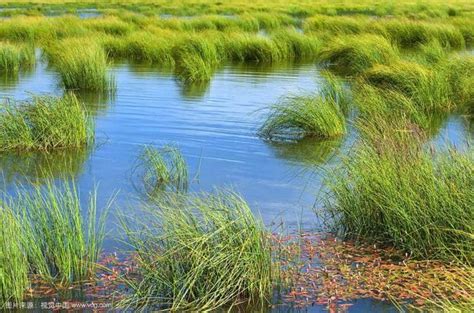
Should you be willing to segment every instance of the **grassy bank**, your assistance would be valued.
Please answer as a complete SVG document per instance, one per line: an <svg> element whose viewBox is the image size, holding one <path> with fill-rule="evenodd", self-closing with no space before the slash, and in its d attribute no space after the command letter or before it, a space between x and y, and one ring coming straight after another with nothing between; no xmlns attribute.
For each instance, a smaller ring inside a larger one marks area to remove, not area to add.
<svg viewBox="0 0 474 313"><path fill-rule="evenodd" d="M34 150L46 150L66 148L76 148L91 144L94 136L93 123L84 109L82 105L73 94L69 94L61 98L42 96L36 96L30 101L22 103L15 103L7 101L2 105L0 113L0 151L17 150L17 151Z"/></svg>

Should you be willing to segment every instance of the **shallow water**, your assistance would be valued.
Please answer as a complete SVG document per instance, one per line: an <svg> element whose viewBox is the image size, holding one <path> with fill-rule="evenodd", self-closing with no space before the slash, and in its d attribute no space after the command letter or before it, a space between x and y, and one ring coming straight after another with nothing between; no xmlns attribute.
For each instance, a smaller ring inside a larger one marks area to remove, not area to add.
<svg viewBox="0 0 474 313"><path fill-rule="evenodd" d="M156 145L175 144L181 149L190 167L191 176L195 178L190 188L194 191L210 191L218 187L231 188L241 194L270 227L275 227L282 221L292 229L314 227L318 222L312 208L322 187L322 176L332 166L338 163L339 156L347 154L356 136L353 130L343 139L331 141L304 140L298 143L270 143L259 138L256 133L267 108L281 97L291 93L314 92L318 90L321 80L316 66L311 64L282 66L267 68L252 66L226 66L220 69L209 84L184 86L171 75L145 65L116 64L110 69L116 80L117 90L114 96L92 94L81 95L96 119L96 146L90 149L54 152L49 154L35 153L0 153L0 173L3 173L2 189L12 190L19 181L38 180L50 176L57 178L65 175L74 176L83 197L98 184L100 203L104 204L115 191L120 191L114 206L121 209L135 210L140 193L134 185L133 168L141 148L146 144ZM0 98L27 99L33 94L62 94L57 74L40 61L33 70L21 73L16 79L4 78L0 80ZM460 146L473 131L463 117L454 116L440 123L432 142L436 145L445 145L448 141ZM351 311L394 310L391 305L369 300L361 300L353 303ZM107 240L106 250L116 249L116 241ZM320 312L322 307L309 308L309 312ZM114 225L114 213L109 222Z"/></svg>
<svg viewBox="0 0 474 313"><path fill-rule="evenodd" d="M346 154L353 142L354 136L352 132L345 138L331 141L304 140L298 143L273 143L262 140L256 134L268 106L278 101L280 97L293 93L316 92L320 86L321 78L315 65L291 65L268 68L252 66L226 66L219 70L209 84L189 86L184 86L171 75L143 65L115 64L111 70L118 86L115 96L91 94L82 96L95 116L96 128L96 147L76 151L62 151L48 154L30 153L19 154L0 153L0 170L3 174L5 187L10 189L16 180L41 178L45 169L55 177L70 175L76 177L83 194L92 189L95 184L99 184L99 198L103 204L114 191L119 191L116 207L126 207L136 203L139 193L134 186L133 168L141 148L148 143L158 146L173 144L181 149L189 165L191 176L195 177L191 188L195 191L210 191L217 187L231 188L240 193L261 216L267 225L283 221L290 227L313 227L316 221L312 208L322 185L322 177L329 164L337 163L336 154ZM57 75L40 61L32 71L22 73L15 79L0 79L0 97L18 100L28 99L33 94L62 94ZM465 118L454 116L438 124L437 134L432 141L438 146L450 141L460 146L471 132Z"/></svg>

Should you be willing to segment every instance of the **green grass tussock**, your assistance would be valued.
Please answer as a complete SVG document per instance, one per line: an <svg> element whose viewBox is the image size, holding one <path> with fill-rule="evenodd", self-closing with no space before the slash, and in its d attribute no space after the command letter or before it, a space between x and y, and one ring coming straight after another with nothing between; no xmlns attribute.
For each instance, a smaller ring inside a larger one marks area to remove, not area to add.
<svg viewBox="0 0 474 313"><path fill-rule="evenodd" d="M29 271L29 265L23 247L23 242L21 242L21 226L14 213L0 202L0 309L4 309L7 302L18 303L22 300L29 285L28 275Z"/></svg>
<svg viewBox="0 0 474 313"><path fill-rule="evenodd" d="M175 45L173 49L173 55L176 65L176 75L182 80L186 82L193 82L206 81L210 80L215 69L220 63L222 59L214 40L206 39L201 36L185 36L179 44Z"/></svg>
<svg viewBox="0 0 474 313"><path fill-rule="evenodd" d="M98 259L105 233L105 218L109 208L105 208L100 216L98 217L95 192L90 195L89 203L86 209L81 206L79 195L74 183L65 181L58 185L48 180L43 186L34 186L31 192L19 189L15 196L8 200L7 205L18 214L18 218L22 226L22 233L27 243L25 247L32 272L39 274L43 279L56 285L65 286L89 278L95 274L94 270ZM82 217L83 212L87 212L87 218Z"/></svg>
<svg viewBox="0 0 474 313"><path fill-rule="evenodd" d="M96 91L109 91L114 89L113 77L107 74L107 57L103 48L95 41L88 38L73 38L60 41L47 49L48 58L51 63L59 73L62 83L66 89Z"/></svg>
<svg viewBox="0 0 474 313"><path fill-rule="evenodd" d="M439 259L447 261L455 260L471 264L474 256L472 251L474 227L472 222L474 217L474 155L471 147L467 152L452 150L434 153L419 146L417 143L387 144L379 137L378 143L362 142L355 152L336 173L332 173L328 180L330 195L327 199L326 208L332 215L335 228L347 238L357 238L384 245L391 245L409 253L418 258Z"/></svg>
<svg viewBox="0 0 474 313"><path fill-rule="evenodd" d="M439 24L416 21L414 21L399 19L401 20L387 21L382 23L384 33L386 33L391 40L403 48L412 48L422 44L426 44L433 40L437 40L443 47L448 47L454 49L460 49L466 46L463 35L456 27L448 24Z"/></svg>
<svg viewBox="0 0 474 313"><path fill-rule="evenodd" d="M14 44L6 42L0 42L0 72L8 73L17 73L22 69L31 67L35 62L35 56L33 47L28 45L18 44Z"/></svg>
<svg viewBox="0 0 474 313"><path fill-rule="evenodd" d="M381 89L398 91L412 100L422 111L429 112L449 112L455 106L451 99L451 89L445 78L443 72L436 69L432 70L420 64L407 61L399 61L386 65L377 65L367 71L363 74L364 80L370 84Z"/></svg>
<svg viewBox="0 0 474 313"><path fill-rule="evenodd" d="M23 300L28 287L32 284L31 278L39 279L55 287L62 288L93 277L105 234L105 220L110 204L98 216L95 192L90 195L88 209L83 208L80 203L79 194L73 182L63 180L59 182L51 179L46 181L43 185L18 186L11 194L3 193L0 211L0 308L4 308L5 303L19 303ZM87 217L81 216L86 212Z"/></svg>
<svg viewBox="0 0 474 313"><path fill-rule="evenodd" d="M345 120L345 115L348 111L348 101L347 91L342 87L341 83L332 76L327 73L327 80L320 93L320 94L300 96L291 96L284 99L279 103L270 108L270 112L259 131L260 136L270 139L286 138L289 139L298 139L302 137L333 138L345 134L346 130Z"/></svg>
<svg viewBox="0 0 474 313"><path fill-rule="evenodd" d="M217 192L213 194L185 195L171 195L161 198L143 213L147 216L138 220L123 219L123 226L133 249L137 254L139 277L136 281L131 281L130 286L135 293L121 302L122 306L149 307L174 311L191 310L211 310L240 303L244 301L261 302L267 301L271 291L271 247L262 222L256 219L245 201L233 192Z"/></svg>
<svg viewBox="0 0 474 313"><path fill-rule="evenodd" d="M172 52L173 47L170 39L171 39L169 34L165 34L144 32L133 32L124 39L120 39L119 42L122 46L115 49L115 53L112 49L112 55L121 57L125 57L130 60L144 62L153 64L157 64L161 66L174 66L175 62Z"/></svg>
<svg viewBox="0 0 474 313"><path fill-rule="evenodd" d="M287 60L294 60L298 61L305 60L313 60L316 56L320 49L322 44L318 38L314 36L308 36L300 33L293 29L288 30L282 30L271 33L271 38L275 45L277 46L280 53Z"/></svg>
<svg viewBox="0 0 474 313"><path fill-rule="evenodd" d="M5 102L0 108L0 151L15 150L44 150L81 147L92 143L94 135L92 121L74 95L70 94L61 98L49 97L45 96L41 97L34 97L30 102L20 103Z"/></svg>
<svg viewBox="0 0 474 313"><path fill-rule="evenodd" d="M328 45L321 49L318 57L321 62L326 63L342 73L349 74L358 74L371 67L376 64L386 64L397 60L399 56L397 49L387 40L384 37L368 34L356 35L340 36L335 38Z"/></svg>
<svg viewBox="0 0 474 313"><path fill-rule="evenodd" d="M278 47L271 39L252 34L232 33L225 36L226 43L225 43L228 59L236 62L271 63L280 61L282 58L281 52Z"/></svg>
<svg viewBox="0 0 474 313"><path fill-rule="evenodd" d="M187 191L189 181L188 174L188 168L183 156L178 148L171 146L166 146L160 149L150 146L145 146L142 151L138 159L137 170L141 171L143 186L148 195L152 195L159 191L164 191L169 188L173 191L179 192L183 191Z"/></svg>
<svg viewBox="0 0 474 313"><path fill-rule="evenodd" d="M328 32L334 34L358 34L364 31L367 21L366 19L358 19L351 17L345 16L341 16L333 17L321 15L318 15L305 19L303 26L305 32L315 31L324 32Z"/></svg>

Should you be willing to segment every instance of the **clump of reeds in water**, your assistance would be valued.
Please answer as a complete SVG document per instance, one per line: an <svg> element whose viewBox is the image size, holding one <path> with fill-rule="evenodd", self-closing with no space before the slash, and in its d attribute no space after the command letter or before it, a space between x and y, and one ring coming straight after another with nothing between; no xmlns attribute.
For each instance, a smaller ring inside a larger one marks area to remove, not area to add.
<svg viewBox="0 0 474 313"><path fill-rule="evenodd" d="M0 42L0 72L6 73L8 74L13 73L13 74L17 73L22 69L30 67L35 63L35 58L34 51L33 47L29 45L8 43L9 42Z"/></svg>
<svg viewBox="0 0 474 313"><path fill-rule="evenodd" d="M92 143L94 135L93 122L88 115L81 104L73 94L68 94L62 97L36 96L30 101L21 103L6 102L0 106L0 151L15 150L44 150L81 147Z"/></svg>
<svg viewBox="0 0 474 313"><path fill-rule="evenodd" d="M302 96L291 96L284 99L270 108L270 112L259 132L262 137L270 139L298 139L304 137L331 138L339 136L344 134L346 130L345 117L349 109L349 96L340 81L336 80L334 76L326 73L326 80L319 94L314 94Z"/></svg>
<svg viewBox="0 0 474 313"><path fill-rule="evenodd" d="M376 64L386 64L397 60L399 57L398 51L388 40L381 36L369 34L361 35L349 35L336 37L326 46L322 48L318 56L319 60L327 64L343 74L349 75L358 74Z"/></svg>
<svg viewBox="0 0 474 313"><path fill-rule="evenodd" d="M0 202L0 309L4 309L5 303L17 303L21 301L29 285L28 275L29 271L29 266L24 249L24 243L21 239L22 233L22 226L12 211Z"/></svg>
<svg viewBox="0 0 474 313"><path fill-rule="evenodd" d="M107 73L107 57L103 48L96 41L85 38L74 38L70 39L65 39L54 44L46 50L50 62L59 73L62 83L66 89L77 90L100 91L109 91L114 90L115 86L113 77Z"/></svg>
<svg viewBox="0 0 474 313"><path fill-rule="evenodd" d="M347 238L363 239L369 242L392 246L408 253L416 258L437 259L448 261L457 261L472 264L474 257L472 248L473 242L474 226L472 222L474 218L474 155L471 147L461 150L450 149L436 152L423 146L420 134L408 128L388 129L378 136L372 136L371 127L363 128L364 138L353 154L345 160L339 170L331 173L327 183L330 190L325 209L330 212L334 228ZM390 123L385 123L389 128L394 126Z"/></svg>
<svg viewBox="0 0 474 313"><path fill-rule="evenodd" d="M73 182L65 180L60 182L51 180L46 180L43 186L35 185L21 185L11 193L2 195L0 211L0 308L7 302L21 302L27 289L31 284L31 279L60 288L89 279L94 277L97 263L105 233L105 221L110 203L105 207L100 215L97 210L95 190L90 196L87 208L82 207L79 194Z"/></svg>
<svg viewBox="0 0 474 313"><path fill-rule="evenodd" d="M189 83L206 81L210 80L215 69L220 63L222 59L214 42L208 38L193 36L186 36L174 47L173 56L175 60L176 67L175 71L178 77L183 81Z"/></svg>
<svg viewBox="0 0 474 313"><path fill-rule="evenodd" d="M135 252L138 269L138 277L136 281L129 281L129 287L135 292L122 302L123 306L156 308L174 311L191 310L211 310L248 301L256 303L266 302L271 293L271 249L267 234L261 221L255 218L246 202L233 192L220 191L213 194L169 194L158 199L137 219L122 219L122 223L132 248Z"/></svg>
<svg viewBox="0 0 474 313"><path fill-rule="evenodd" d="M31 272L39 275L42 279L55 285L64 286L92 277L101 249L105 233L105 218L108 211L107 206L98 217L95 190L90 196L87 209L83 207L75 183L67 181L56 183L48 179L43 186L19 187L16 193L12 196L7 197L5 203L15 214L17 219L21 226L21 232L18 236L23 242L23 250L27 256Z"/></svg>
<svg viewBox="0 0 474 313"><path fill-rule="evenodd" d="M144 147L139 156L136 170L140 173L142 183L146 193L150 196L163 191L172 191L181 192L187 190L189 181L187 164L183 156L178 148L173 146L166 146L162 148L157 148L149 145Z"/></svg>

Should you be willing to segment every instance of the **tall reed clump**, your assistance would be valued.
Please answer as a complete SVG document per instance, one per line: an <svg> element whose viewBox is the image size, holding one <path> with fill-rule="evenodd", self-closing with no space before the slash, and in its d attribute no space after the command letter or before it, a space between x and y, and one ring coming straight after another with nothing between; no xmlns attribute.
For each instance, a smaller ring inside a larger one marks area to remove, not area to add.
<svg viewBox="0 0 474 313"><path fill-rule="evenodd" d="M150 146L145 146L140 154L137 165L137 170L141 172L141 179L145 190L147 194L152 195L159 191L165 191L169 189L177 192L186 191L188 187L188 170L186 162L179 149L172 146L166 146L160 149Z"/></svg>
<svg viewBox="0 0 474 313"><path fill-rule="evenodd" d="M29 285L28 275L29 271L29 267L22 240L22 235L21 225L12 211L0 203L0 309L4 309L5 304L9 302L13 303L17 303L21 301Z"/></svg>
<svg viewBox="0 0 474 313"><path fill-rule="evenodd" d="M229 60L239 62L270 63L281 61L282 57L280 49L271 39L253 34L239 33L228 33L224 38L226 55Z"/></svg>
<svg viewBox="0 0 474 313"><path fill-rule="evenodd" d="M107 57L103 48L97 43L89 38L73 38L69 39L65 39L55 44L47 49L47 53L50 63L54 65L60 76L62 83L66 89L77 90L100 91L109 91L115 88L113 77L107 74Z"/></svg>
<svg viewBox="0 0 474 313"><path fill-rule="evenodd" d="M474 110L474 56L464 55L460 56L452 56L438 63L435 69L443 75L445 81L450 88L450 98L457 108L461 110L467 109L468 110Z"/></svg>
<svg viewBox="0 0 474 313"><path fill-rule="evenodd" d="M212 39L205 38L201 36L187 36L174 46L173 54L176 65L176 73L181 80L188 82L209 81L216 67L221 61L221 57L215 43Z"/></svg>
<svg viewBox="0 0 474 313"><path fill-rule="evenodd" d="M395 61L399 58L399 54L397 50L388 40L381 36L369 34L363 34L361 35L352 35L340 36L333 39L326 47L322 48L318 56L320 62L326 63L342 73L353 75L361 73L376 64L386 64Z"/></svg>
<svg viewBox="0 0 474 313"><path fill-rule="evenodd" d="M274 32L271 36L272 40L278 48L283 58L287 60L310 60L315 59L318 52L321 46L321 42L314 36L308 36L300 33L295 30L282 30Z"/></svg>
<svg viewBox="0 0 474 313"><path fill-rule="evenodd" d="M0 108L0 151L15 150L47 150L65 148L75 148L87 145L92 143L94 135L93 122L84 109L82 105L72 93L59 98L46 96L36 96L30 101L23 103L12 103L8 101L3 104Z"/></svg>
<svg viewBox="0 0 474 313"><path fill-rule="evenodd" d="M6 42L0 42L0 72L9 73L18 73L20 69L31 67L35 63L35 59L34 50L32 46L19 44L14 44Z"/></svg>
<svg viewBox="0 0 474 313"><path fill-rule="evenodd" d="M264 303L270 295L272 274L271 267L271 249L267 234L261 221L255 218L247 204L243 199L234 193L221 191L214 194L189 195L173 194L161 198L145 211L145 215L138 220L122 219L127 238L137 255L138 279L128 282L134 294L122 301L122 306L149 307L174 311L191 310L211 310L248 301L256 303Z"/></svg>
<svg viewBox="0 0 474 313"><path fill-rule="evenodd" d="M326 80L319 94L315 94L300 96L290 96L285 98L281 101L270 108L270 112L259 131L260 136L270 139L298 139L305 137L331 138L342 135L346 132L345 116L348 112L349 98L347 92L344 88L341 83L328 73L326 73Z"/></svg>
<svg viewBox="0 0 474 313"><path fill-rule="evenodd" d="M90 195L88 207L86 209L82 207L79 194L73 182L63 181L59 184L49 179L43 186L34 185L30 187L19 187L14 195L6 197L5 203L15 214L20 227L18 234L24 238L22 250L26 255L29 263L30 273L36 274L43 280L58 286L66 286L90 278L94 273L105 234L105 219L108 211L108 207L103 210L102 214L98 217L95 192ZM87 212L87 217L82 217L83 212Z"/></svg>
<svg viewBox="0 0 474 313"><path fill-rule="evenodd" d="M385 245L391 245L412 255L417 258L438 259L448 261L456 260L471 265L474 259L472 247L474 243L474 156L472 148L463 151L451 149L447 151L434 152L424 148L413 136L405 136L404 141L380 137L375 141L364 140L353 154L343 162L342 166L328 177L327 184L330 193L326 200L326 210L330 213L334 228L347 238L361 239Z"/></svg>
<svg viewBox="0 0 474 313"><path fill-rule="evenodd" d="M386 65L376 65L362 75L366 82L382 90L392 90L397 91L410 98L420 109L426 112L449 112L454 105L452 99L450 86L443 72L436 68L430 69L418 63L406 61L399 61Z"/></svg>
<svg viewBox="0 0 474 313"><path fill-rule="evenodd" d="M398 19L396 20L388 20L381 23L384 34L399 46L403 48L412 48L417 46L420 44L426 44L433 40L437 40L443 47L447 47L455 49L461 49L466 45L462 33L455 27L448 24L434 23L430 23L419 21L413 21L406 19Z"/></svg>

